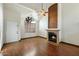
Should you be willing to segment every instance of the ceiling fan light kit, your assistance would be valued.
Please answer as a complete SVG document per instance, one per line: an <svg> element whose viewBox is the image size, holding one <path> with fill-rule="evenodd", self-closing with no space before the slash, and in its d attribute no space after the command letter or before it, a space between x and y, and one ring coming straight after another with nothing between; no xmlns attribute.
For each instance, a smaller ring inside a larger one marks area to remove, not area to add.
<svg viewBox="0 0 79 59"><path fill-rule="evenodd" d="M40 13L40 15L45 16L46 16L48 12L47 13L43 7L43 3L42 2L42 7Z"/></svg>

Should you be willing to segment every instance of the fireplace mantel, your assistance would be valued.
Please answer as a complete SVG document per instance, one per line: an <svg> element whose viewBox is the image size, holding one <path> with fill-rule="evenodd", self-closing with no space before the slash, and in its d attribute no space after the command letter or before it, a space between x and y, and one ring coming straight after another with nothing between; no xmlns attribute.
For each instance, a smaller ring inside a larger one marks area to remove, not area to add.
<svg viewBox="0 0 79 59"><path fill-rule="evenodd" d="M55 31L53 30L58 31L61 29L55 28L48 28L47 31Z"/></svg>

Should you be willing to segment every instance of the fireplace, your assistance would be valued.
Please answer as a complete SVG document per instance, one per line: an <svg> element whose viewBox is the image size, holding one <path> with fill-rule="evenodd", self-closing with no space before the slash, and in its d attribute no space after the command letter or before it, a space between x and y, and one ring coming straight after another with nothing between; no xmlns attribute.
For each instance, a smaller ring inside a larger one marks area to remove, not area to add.
<svg viewBox="0 0 79 59"><path fill-rule="evenodd" d="M48 37L49 41L55 42L56 44L57 40L57 36L56 33L52 32L48 32Z"/></svg>
<svg viewBox="0 0 79 59"><path fill-rule="evenodd" d="M53 43L59 44L59 29L55 28L51 28L47 29L48 36L46 37L48 37L48 41L51 42L55 42Z"/></svg>

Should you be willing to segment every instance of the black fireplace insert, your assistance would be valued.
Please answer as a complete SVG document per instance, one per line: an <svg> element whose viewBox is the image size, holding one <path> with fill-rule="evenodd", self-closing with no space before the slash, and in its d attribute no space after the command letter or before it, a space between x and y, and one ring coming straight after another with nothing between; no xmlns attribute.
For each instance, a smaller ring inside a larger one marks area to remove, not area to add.
<svg viewBox="0 0 79 59"><path fill-rule="evenodd" d="M48 32L48 40L56 43L57 41L57 37L56 33L52 32Z"/></svg>

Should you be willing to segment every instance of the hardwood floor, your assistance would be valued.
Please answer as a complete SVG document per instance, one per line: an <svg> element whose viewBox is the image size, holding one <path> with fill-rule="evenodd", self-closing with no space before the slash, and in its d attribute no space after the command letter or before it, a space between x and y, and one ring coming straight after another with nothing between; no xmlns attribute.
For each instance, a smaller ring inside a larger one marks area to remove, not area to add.
<svg viewBox="0 0 79 59"><path fill-rule="evenodd" d="M59 47L57 46L55 46L47 42L44 38L37 37L35 38L31 38L22 40L18 42L10 43L4 45L2 49L2 54L5 56L79 56L79 47L75 47L75 46L68 45L61 43Z"/></svg>

